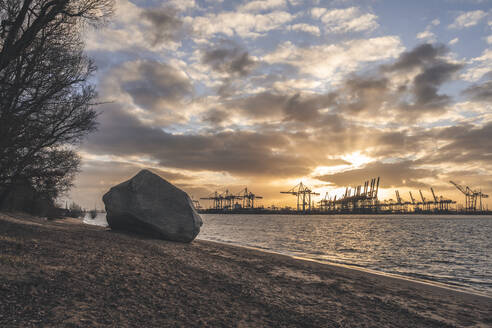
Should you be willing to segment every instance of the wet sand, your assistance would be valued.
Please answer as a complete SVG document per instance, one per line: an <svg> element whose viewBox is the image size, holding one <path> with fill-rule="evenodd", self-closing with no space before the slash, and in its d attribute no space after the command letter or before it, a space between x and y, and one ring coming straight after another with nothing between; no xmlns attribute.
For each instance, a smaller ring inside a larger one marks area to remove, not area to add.
<svg viewBox="0 0 492 328"><path fill-rule="evenodd" d="M85 225L74 219L51 221L19 214L0 214L0 327L262 327L492 327L492 299L402 279L384 276L343 267L323 264L255 250L198 240L190 244L175 243L115 232L99 227Z"/></svg>

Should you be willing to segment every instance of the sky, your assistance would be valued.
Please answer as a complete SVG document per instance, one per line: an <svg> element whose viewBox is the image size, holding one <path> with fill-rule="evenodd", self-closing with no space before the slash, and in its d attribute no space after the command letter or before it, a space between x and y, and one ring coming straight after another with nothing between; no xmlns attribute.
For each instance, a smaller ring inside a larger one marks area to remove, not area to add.
<svg viewBox="0 0 492 328"><path fill-rule="evenodd" d="M131 177L143 168L149 168L198 199L217 191L238 192L245 187L262 197L264 207L295 205L295 196L279 194L302 182L321 194L341 195L347 186L355 187L374 177L381 177L380 199L395 199L395 190L399 190L404 200L409 200L408 192L422 190L426 198L431 198L430 186L439 194L462 203L465 198L448 181L453 181L492 194L492 0L432 0L420 1L368 0L364 1L278 0L246 1L206 0L116 0L115 15L104 28L83 30L87 54L99 68L93 79L99 95L99 130L87 138L78 148L83 164L70 197L84 207L103 206L101 197L110 187Z"/></svg>

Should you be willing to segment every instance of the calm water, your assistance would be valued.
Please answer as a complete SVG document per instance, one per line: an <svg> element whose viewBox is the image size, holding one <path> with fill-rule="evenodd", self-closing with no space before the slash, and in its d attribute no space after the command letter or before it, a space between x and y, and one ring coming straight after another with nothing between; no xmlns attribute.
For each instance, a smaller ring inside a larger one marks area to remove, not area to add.
<svg viewBox="0 0 492 328"><path fill-rule="evenodd" d="M255 215L210 215L202 215L204 224L198 238L227 243L254 247L290 255L298 256L325 262L351 265L387 273L439 282L456 287L480 292L492 296L492 217L462 216L406 216L402 215L380 216L349 215L339 216Z"/></svg>
<svg viewBox="0 0 492 328"><path fill-rule="evenodd" d="M383 216L353 215L335 216L259 215L202 215L204 223L198 238L237 245L254 247L284 254L298 256L324 262L350 265L382 272L443 283L451 286L479 292L492 296L492 216L409 216L399 215ZM90 224L106 225L105 214L101 214L94 220L87 219L83 221Z"/></svg>

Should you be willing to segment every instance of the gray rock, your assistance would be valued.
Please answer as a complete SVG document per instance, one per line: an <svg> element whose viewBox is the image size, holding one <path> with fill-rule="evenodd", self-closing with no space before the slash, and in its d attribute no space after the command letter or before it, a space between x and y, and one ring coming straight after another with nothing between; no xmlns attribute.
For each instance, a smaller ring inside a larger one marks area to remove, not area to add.
<svg viewBox="0 0 492 328"><path fill-rule="evenodd" d="M140 233L167 240L183 242L191 242L198 234L203 221L194 209L191 199L186 193L155 174L147 170L142 170L134 177L112 188L103 197L107 215L107 220L111 229Z"/></svg>

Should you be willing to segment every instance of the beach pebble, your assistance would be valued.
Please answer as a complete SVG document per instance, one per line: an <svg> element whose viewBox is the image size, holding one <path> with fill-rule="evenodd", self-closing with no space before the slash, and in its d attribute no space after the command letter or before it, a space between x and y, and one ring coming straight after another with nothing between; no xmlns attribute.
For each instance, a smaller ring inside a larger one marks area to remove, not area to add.
<svg viewBox="0 0 492 328"><path fill-rule="evenodd" d="M203 221L194 208L191 199L185 192L148 170L143 170L129 180L111 188L103 197L107 215L107 220L111 229L120 230L144 234L167 240L183 242L191 242L198 234Z"/></svg>

